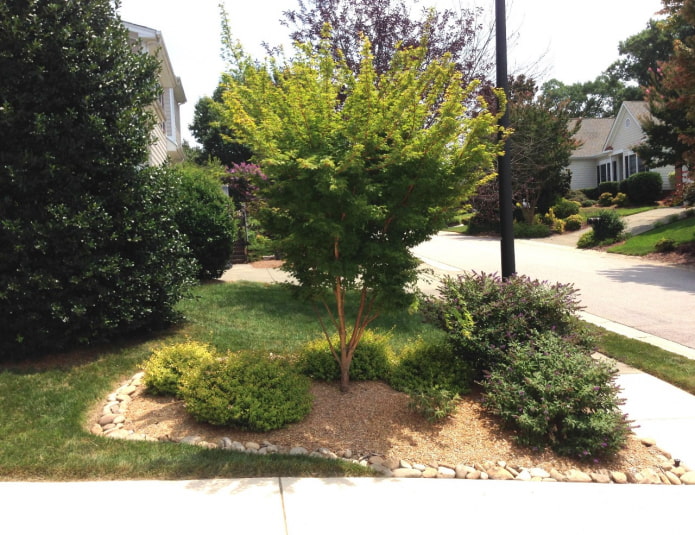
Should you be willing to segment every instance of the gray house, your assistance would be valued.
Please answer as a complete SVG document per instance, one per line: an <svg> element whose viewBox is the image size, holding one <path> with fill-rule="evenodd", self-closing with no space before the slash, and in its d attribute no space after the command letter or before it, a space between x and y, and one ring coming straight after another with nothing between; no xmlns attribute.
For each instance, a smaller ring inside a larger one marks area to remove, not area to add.
<svg viewBox="0 0 695 535"><path fill-rule="evenodd" d="M625 101L622 105L615 118L583 119L575 138L582 145L571 155L569 168L572 174L571 189L596 188L600 182L620 182L636 172L647 170L633 149L646 138L639 120L649 115L648 104L642 101ZM662 177L665 190L674 189L668 177L675 169L671 166L648 170L658 172Z"/></svg>

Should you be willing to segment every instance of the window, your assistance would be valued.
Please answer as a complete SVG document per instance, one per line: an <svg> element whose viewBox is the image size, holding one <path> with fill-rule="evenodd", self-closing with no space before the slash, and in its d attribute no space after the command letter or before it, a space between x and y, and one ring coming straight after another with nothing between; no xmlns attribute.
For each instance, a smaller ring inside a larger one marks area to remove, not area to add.
<svg viewBox="0 0 695 535"><path fill-rule="evenodd" d="M608 181L611 181L611 165L609 161L608 163L600 164L597 168L597 174L598 182L600 183Z"/></svg>
<svg viewBox="0 0 695 535"><path fill-rule="evenodd" d="M644 171L648 170L646 167L636 154L625 155L624 160L625 164L624 169L625 177L626 179L635 173Z"/></svg>

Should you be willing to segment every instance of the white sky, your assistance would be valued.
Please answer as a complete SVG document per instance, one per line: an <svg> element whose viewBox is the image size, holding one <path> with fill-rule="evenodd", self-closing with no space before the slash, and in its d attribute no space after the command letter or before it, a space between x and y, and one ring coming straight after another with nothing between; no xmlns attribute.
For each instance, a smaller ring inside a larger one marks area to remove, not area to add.
<svg viewBox="0 0 695 535"><path fill-rule="evenodd" d="M543 79L556 78L567 84L594 79L618 57L618 43L645 28L648 21L662 7L661 0L584 0L578 3L559 0L507 0L508 34L517 29L520 38L508 50L510 72L541 59L540 67L543 71ZM220 55L220 21L218 7L219 0L121 0L120 16L123 20L161 30L176 75L181 77L187 99L181 110L184 129L183 135L192 145L196 142L186 127L192 122L195 103L203 96L212 94L224 68ZM252 55L262 57L263 53L260 43L280 44L287 41L288 29L278 24L283 11L296 8L297 0L224 0L234 34ZM495 0L421 0L419 5L436 5L441 8L480 5L493 17Z"/></svg>

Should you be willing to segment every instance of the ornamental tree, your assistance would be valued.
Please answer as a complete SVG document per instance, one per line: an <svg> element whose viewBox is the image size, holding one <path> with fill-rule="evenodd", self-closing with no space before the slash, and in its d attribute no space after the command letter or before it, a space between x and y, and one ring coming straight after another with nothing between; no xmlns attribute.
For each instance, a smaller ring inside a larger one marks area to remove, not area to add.
<svg viewBox="0 0 695 535"><path fill-rule="evenodd" d="M365 39L356 73L334 55L327 37L316 49L308 44L295 44L295 56L282 62L272 57L262 64L254 61L226 34L231 62L225 81L223 116L238 134L238 140L251 148L267 179L256 182L268 208L264 212L265 228L280 240L285 259L284 268L298 281L298 290L324 307L319 319L341 371L341 390L347 390L353 353L366 329L386 307L405 306L414 298L409 291L417 281L419 263L409 250L444 227L448 216L481 181L490 178L499 151L497 118L479 98L475 110L467 109L464 103L477 84L462 87L460 74L450 56L427 61L427 46L398 49L388 70L378 75L369 41ZM356 315L348 319L345 300L356 295ZM339 343L333 346L326 316L337 332Z"/></svg>

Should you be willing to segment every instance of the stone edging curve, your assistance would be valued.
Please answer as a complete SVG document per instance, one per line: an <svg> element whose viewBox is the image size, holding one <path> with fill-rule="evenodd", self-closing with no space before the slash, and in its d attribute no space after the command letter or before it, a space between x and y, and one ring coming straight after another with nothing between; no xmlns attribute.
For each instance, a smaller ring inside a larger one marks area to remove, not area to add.
<svg viewBox="0 0 695 535"><path fill-rule="evenodd" d="M227 437L221 438L217 444L203 441L201 437L192 436L181 439L177 442L204 447L258 454L284 453L294 455L306 455L341 460L366 466L374 470L377 476L402 478L478 479L534 481L655 484L674 485L695 485L695 471L673 459L668 453L664 453L661 465L655 468L648 468L632 472L605 471L589 472L573 469L563 472L553 469L532 468L512 466L503 461L489 461L471 466L463 464L453 465L442 463L436 466L386 458L377 454L355 455L350 449L336 453L324 448L310 452L299 445L291 448L278 446L265 442L261 444L250 442L242 444ZM140 395L144 388L143 382L144 372L139 372L108 396L103 409L90 429L93 434L115 439L136 440L158 442L158 438L124 429L128 406L133 397ZM654 446L654 442L644 438L645 445Z"/></svg>

